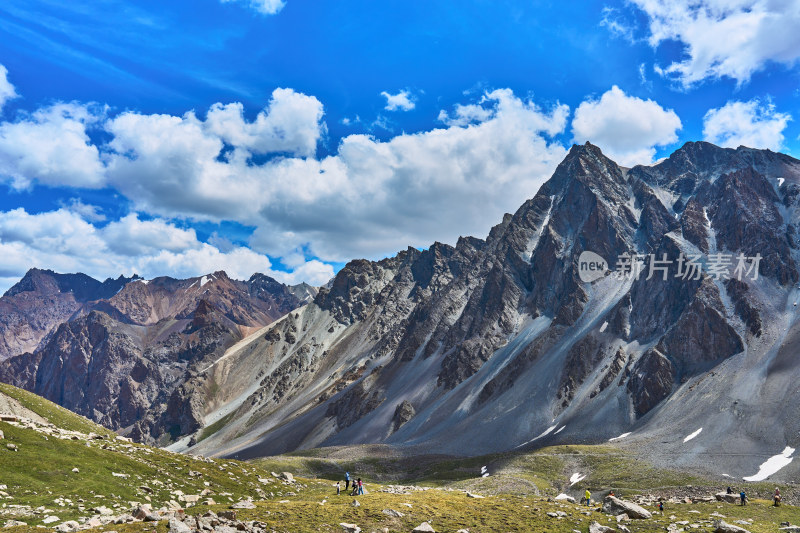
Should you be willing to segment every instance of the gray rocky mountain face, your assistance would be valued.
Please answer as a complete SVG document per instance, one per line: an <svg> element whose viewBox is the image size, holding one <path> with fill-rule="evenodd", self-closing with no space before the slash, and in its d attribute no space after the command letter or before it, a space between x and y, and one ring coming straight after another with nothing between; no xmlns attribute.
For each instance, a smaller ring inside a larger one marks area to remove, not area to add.
<svg viewBox="0 0 800 533"><path fill-rule="evenodd" d="M202 405L186 381L201 367L209 365L249 333L272 322L301 303L290 288L260 273L245 282L231 280L223 271L186 281L163 277L148 281L137 278L121 278L102 283L82 274L65 275L33 269L0 299L0 324L5 325L4 340L11 357L0 363L0 380L32 391L110 428L124 430L143 442L167 441L200 428L202 424ZM8 326L24 322L33 316L27 329ZM31 351L14 354L27 346Z"/></svg>
<svg viewBox="0 0 800 533"><path fill-rule="evenodd" d="M592 145L574 146L548 182L513 214L506 215L485 240L461 237L454 247L437 242L426 250L409 249L382 261L353 260L307 305L276 323L271 330L193 380L198 388L217 392L204 408L206 426L227 416L223 429L190 449L199 453L220 453L244 458L321 445L378 442L419 446L436 452L479 453L556 442L597 442L630 432L642 442L661 437L665 450L682 446L682 437L706 423L705 436L740 429L732 447L771 446L779 451L800 438L789 430L766 437L759 417L769 410L758 390L798 373L798 364L784 357L771 383L762 371L799 335L794 328L797 296L800 162L782 154L745 148L723 149L707 143L688 143L663 162L650 167L621 168ZM588 284L580 279L577 260L585 250L599 254L613 268L627 253L645 257L641 276L604 275ZM800 397L796 387L769 398L796 404ZM713 272L719 253L731 263L724 276ZM733 266L741 253L748 276L733 276ZM659 271L647 272L651 256L669 261ZM245 379L237 368L258 376L258 383ZM698 271L685 272L690 258ZM753 466L754 459L729 460Z"/></svg>

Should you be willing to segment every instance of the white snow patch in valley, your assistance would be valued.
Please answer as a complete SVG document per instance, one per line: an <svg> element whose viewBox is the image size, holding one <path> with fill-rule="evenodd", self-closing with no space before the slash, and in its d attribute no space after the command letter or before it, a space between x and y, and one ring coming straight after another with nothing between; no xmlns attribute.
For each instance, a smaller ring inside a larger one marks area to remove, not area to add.
<svg viewBox="0 0 800 533"><path fill-rule="evenodd" d="M481 474L483 474L487 473L487 466L482 466L481 469Z"/></svg>
<svg viewBox="0 0 800 533"><path fill-rule="evenodd" d="M608 325L608 321L604 321L599 331L601 332L601 333L605 331Z"/></svg>
<svg viewBox="0 0 800 533"><path fill-rule="evenodd" d="M746 481L763 481L773 474L777 472L792 462L793 458L791 455L795 452L795 448L787 446L782 453L771 457L766 461L760 465L758 473L752 476L749 476L742 478Z"/></svg>
<svg viewBox="0 0 800 533"><path fill-rule="evenodd" d="M562 493L560 494L553 499L558 500L569 500L573 499L572 497L566 494Z"/></svg>
<svg viewBox="0 0 800 533"><path fill-rule="evenodd" d="M556 431L555 431L554 435L558 434L559 433L565 429L566 427L566 425L563 426Z"/></svg>
<svg viewBox="0 0 800 533"><path fill-rule="evenodd" d="M582 475L579 473L575 473L570 477L569 482L570 480L570 486L571 486L579 482L584 479L585 479L586 475Z"/></svg>
<svg viewBox="0 0 800 533"><path fill-rule="evenodd" d="M612 442L623 439L631 434L631 432L627 432L615 437L611 438L610 437L609 442Z"/></svg>
<svg viewBox="0 0 800 533"><path fill-rule="evenodd" d="M689 435L685 437L683 442L685 443L693 439L699 435L702 431L702 427L697 430Z"/></svg>

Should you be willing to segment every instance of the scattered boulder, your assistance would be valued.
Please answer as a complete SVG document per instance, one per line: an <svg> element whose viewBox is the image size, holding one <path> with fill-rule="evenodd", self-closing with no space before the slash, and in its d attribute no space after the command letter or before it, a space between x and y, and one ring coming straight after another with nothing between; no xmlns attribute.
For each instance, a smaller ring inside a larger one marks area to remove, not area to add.
<svg viewBox="0 0 800 533"><path fill-rule="evenodd" d="M721 492L716 494L715 495L715 499L718 501L735 504L739 502L740 498L738 494L733 493L729 494L725 492Z"/></svg>
<svg viewBox="0 0 800 533"><path fill-rule="evenodd" d="M282 472L280 476L280 478L290 483L294 483L296 481L295 480L292 474L288 472Z"/></svg>
<svg viewBox="0 0 800 533"><path fill-rule="evenodd" d="M12 443L8 443L6 446L7 449L11 451L18 451L18 447L14 444Z"/></svg>
<svg viewBox="0 0 800 533"><path fill-rule="evenodd" d="M362 529L355 524L341 523L339 525L343 528L345 532L350 533L360 533L361 530Z"/></svg>
<svg viewBox="0 0 800 533"><path fill-rule="evenodd" d="M237 515L236 511L220 511L217 516L220 518L227 520L232 520L230 521L236 520Z"/></svg>
<svg viewBox="0 0 800 533"><path fill-rule="evenodd" d="M350 504L354 507L359 507L361 504L357 501L359 500L353 500L352 504Z"/></svg>
<svg viewBox="0 0 800 533"><path fill-rule="evenodd" d="M423 522L418 526L414 529L413 528L412 533L435 533L435 531L431 525L427 522Z"/></svg>
<svg viewBox="0 0 800 533"><path fill-rule="evenodd" d="M391 509L383 509L382 513L392 517L399 518L403 517L405 515L404 514L398 511Z"/></svg>
<svg viewBox="0 0 800 533"><path fill-rule="evenodd" d="M4 438L4 434L2 430L0 430L0 440L3 440Z"/></svg>
<svg viewBox="0 0 800 533"><path fill-rule="evenodd" d="M70 533L76 531L81 525L76 521L68 521L55 526L55 530L61 533Z"/></svg>
<svg viewBox="0 0 800 533"><path fill-rule="evenodd" d="M55 516L46 516L42 521L43 524L49 524L60 521L59 517Z"/></svg>
<svg viewBox="0 0 800 533"><path fill-rule="evenodd" d="M613 528L599 524L597 521L592 521L589 526L589 533L612 533L616 531Z"/></svg>
<svg viewBox="0 0 800 533"><path fill-rule="evenodd" d="M778 528L782 531L786 531L790 533L800 533L800 526L794 525L787 525L783 527Z"/></svg>
<svg viewBox="0 0 800 533"><path fill-rule="evenodd" d="M750 533L747 529L727 523L723 520L719 520L714 522L715 533Z"/></svg>
<svg viewBox="0 0 800 533"><path fill-rule="evenodd" d="M175 518L171 518L169 521L169 533L192 533L192 528L191 528L183 522Z"/></svg>
<svg viewBox="0 0 800 533"><path fill-rule="evenodd" d="M146 516L152 512L152 507L148 504L135 507L131 510L131 515L137 520L144 520Z"/></svg>
<svg viewBox="0 0 800 533"><path fill-rule="evenodd" d="M608 495L605 499L602 509L604 513L614 515L627 514L629 518L636 519L648 519L652 517L651 513L642 507L633 503Z"/></svg>
<svg viewBox="0 0 800 533"><path fill-rule="evenodd" d="M232 505L231 504L231 509L253 509L257 506L251 501L247 500L242 500L238 502L237 502Z"/></svg>
<svg viewBox="0 0 800 533"><path fill-rule="evenodd" d="M75 473L79 473L79 469L76 467L72 469L72 472Z"/></svg>
<svg viewBox="0 0 800 533"><path fill-rule="evenodd" d="M466 495L468 498L472 498L483 499L484 497L485 496L475 494L468 492L467 491Z"/></svg>
<svg viewBox="0 0 800 533"><path fill-rule="evenodd" d="M29 525L25 522L13 520L9 520L4 524L4 527L26 526Z"/></svg>

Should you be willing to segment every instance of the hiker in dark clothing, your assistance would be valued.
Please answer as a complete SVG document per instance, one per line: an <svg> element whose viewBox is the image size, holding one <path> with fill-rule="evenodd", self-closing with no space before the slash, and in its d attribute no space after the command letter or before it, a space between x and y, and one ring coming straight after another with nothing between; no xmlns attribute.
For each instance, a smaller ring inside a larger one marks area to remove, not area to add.
<svg viewBox="0 0 800 533"><path fill-rule="evenodd" d="M733 494L733 491L731 487L729 485L727 488L727 494Z"/></svg>
<svg viewBox="0 0 800 533"><path fill-rule="evenodd" d="M746 505L747 496L744 490L743 489L740 493L740 497L741 503L742 506Z"/></svg>

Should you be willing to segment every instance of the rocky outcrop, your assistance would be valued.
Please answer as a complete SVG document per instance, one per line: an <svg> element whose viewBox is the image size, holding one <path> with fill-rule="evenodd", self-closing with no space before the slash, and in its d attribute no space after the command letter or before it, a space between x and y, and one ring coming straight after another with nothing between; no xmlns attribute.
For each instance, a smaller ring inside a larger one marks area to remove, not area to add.
<svg viewBox="0 0 800 533"><path fill-rule="evenodd" d="M641 356L634 366L627 387L632 396L634 409L637 416L641 416L647 413L671 393L674 379L674 368L669 359L662 353L656 349L650 349Z"/></svg>
<svg viewBox="0 0 800 533"><path fill-rule="evenodd" d="M604 513L614 515L626 514L630 519L648 519L652 517L651 513L639 505L609 495L605 497L602 509Z"/></svg>
<svg viewBox="0 0 800 533"><path fill-rule="evenodd" d="M403 400L397 407L392 418L392 432L396 431L415 416L416 412L412 404L406 400Z"/></svg>
<svg viewBox="0 0 800 533"><path fill-rule="evenodd" d="M115 280L111 279L101 282L83 274L59 274L49 270L42 270L34 268L27 272L24 277L0 298L0 361L30 351L34 351L47 336L59 325L83 309L88 302L111 297L129 282L138 278L126 278L121 276Z"/></svg>

